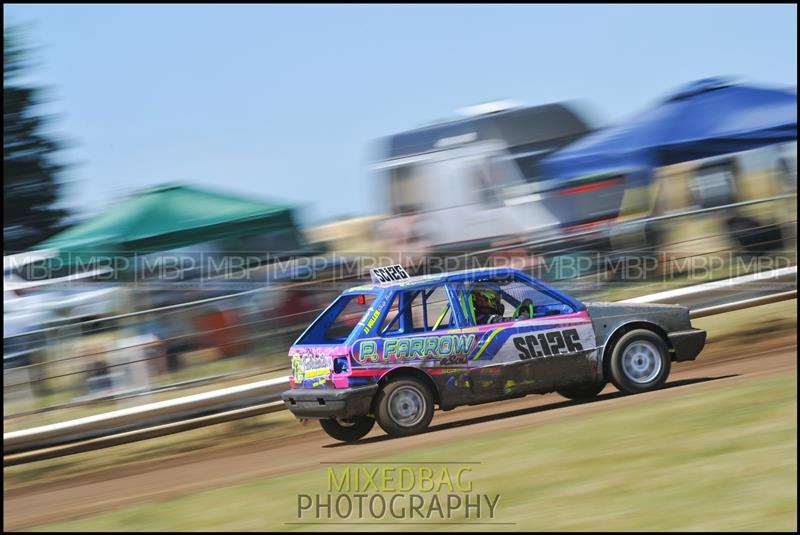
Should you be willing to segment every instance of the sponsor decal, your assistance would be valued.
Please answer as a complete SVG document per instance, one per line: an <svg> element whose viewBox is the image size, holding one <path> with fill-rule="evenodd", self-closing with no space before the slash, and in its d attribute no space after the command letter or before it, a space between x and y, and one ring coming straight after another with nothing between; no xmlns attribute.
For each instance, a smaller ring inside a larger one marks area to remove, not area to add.
<svg viewBox="0 0 800 535"><path fill-rule="evenodd" d="M297 353L292 356L292 375L296 384L314 388L325 384L330 377L331 373L332 361L331 357L308 354L303 354Z"/></svg>
<svg viewBox="0 0 800 535"><path fill-rule="evenodd" d="M368 334L374 326L380 316L381 312L380 309L376 309L367 321L365 326L363 330L364 334Z"/></svg>
<svg viewBox="0 0 800 535"><path fill-rule="evenodd" d="M355 358L359 364L395 362L448 358L447 362L450 364L454 363L451 357L462 356L466 362L466 356L472 349L476 340L476 334L455 334L451 335L414 337L390 338L382 341L370 340L360 342Z"/></svg>

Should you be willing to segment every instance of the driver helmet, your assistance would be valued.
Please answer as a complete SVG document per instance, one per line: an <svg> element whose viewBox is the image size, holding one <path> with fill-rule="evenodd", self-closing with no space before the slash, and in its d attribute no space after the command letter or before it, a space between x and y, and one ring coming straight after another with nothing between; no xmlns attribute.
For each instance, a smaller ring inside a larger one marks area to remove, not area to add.
<svg viewBox="0 0 800 535"><path fill-rule="evenodd" d="M486 287L478 286L471 291L472 299L475 310L476 316L488 316L495 315L502 316L504 309L501 302L500 292L494 289Z"/></svg>

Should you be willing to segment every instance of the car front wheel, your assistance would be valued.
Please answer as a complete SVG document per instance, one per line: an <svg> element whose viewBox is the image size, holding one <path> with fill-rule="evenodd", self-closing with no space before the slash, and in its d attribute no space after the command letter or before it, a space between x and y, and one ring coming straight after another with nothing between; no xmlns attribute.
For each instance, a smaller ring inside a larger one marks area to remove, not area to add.
<svg viewBox="0 0 800 535"><path fill-rule="evenodd" d="M414 378L403 378L387 383L376 396L375 413L378 424L388 434L396 437L413 435L425 431L432 420L434 409L434 399L427 385Z"/></svg>
<svg viewBox="0 0 800 535"><path fill-rule="evenodd" d="M626 393L639 393L659 388L665 383L670 371L671 361L667 345L659 335L652 331L644 329L635 329L623 335L613 348L609 364L610 379L619 390Z"/></svg>
<svg viewBox="0 0 800 535"><path fill-rule="evenodd" d="M336 418L326 419L320 419L321 426L326 433L334 439L346 442L357 441L369 433L375 422L374 418L365 416L349 419L340 419Z"/></svg>

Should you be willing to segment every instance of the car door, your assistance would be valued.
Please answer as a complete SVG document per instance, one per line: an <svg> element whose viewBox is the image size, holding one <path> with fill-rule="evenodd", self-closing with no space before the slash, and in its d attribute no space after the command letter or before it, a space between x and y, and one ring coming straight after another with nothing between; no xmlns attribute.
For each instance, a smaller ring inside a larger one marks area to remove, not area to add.
<svg viewBox="0 0 800 535"><path fill-rule="evenodd" d="M474 330L479 337L469 362L472 394L478 402L535 393L546 393L564 385L595 381L598 375L597 348L591 320L585 310L576 309L574 304L559 299L558 295L545 292L527 281L503 281L496 285L502 296L505 309L502 320L484 325L477 325L469 303L470 284L463 284L458 297L467 326L464 331ZM523 306L526 298L532 301L532 307Z"/></svg>
<svg viewBox="0 0 800 535"><path fill-rule="evenodd" d="M453 291L443 282L420 288L398 291L392 302L380 333L383 358L394 367L401 366L411 366L424 370L435 384L441 406L446 407L460 405L470 401L465 386L464 376L469 370L469 355L474 349L479 334L473 331L465 332L461 327L461 317L454 313Z"/></svg>

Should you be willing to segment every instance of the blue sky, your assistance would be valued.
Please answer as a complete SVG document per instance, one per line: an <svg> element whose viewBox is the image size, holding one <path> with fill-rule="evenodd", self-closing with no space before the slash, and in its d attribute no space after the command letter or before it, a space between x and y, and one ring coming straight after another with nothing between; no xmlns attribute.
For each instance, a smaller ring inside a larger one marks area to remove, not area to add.
<svg viewBox="0 0 800 535"><path fill-rule="evenodd" d="M617 6L529 5L347 5L165 5L4 5L5 23L30 23L29 44L40 46L37 68L28 78L51 87L48 110L58 116L51 129L76 143L63 157L76 164L68 174L67 204L83 216L94 213L122 194L166 181L186 181L265 199L271 198L301 203L303 220L312 223L338 216L382 212L380 188L366 167L375 156L374 138L454 116L456 108L504 98L535 104L581 98L603 123L620 120L683 83L708 76L731 75L766 85L797 86L797 9L795 5Z"/></svg>

